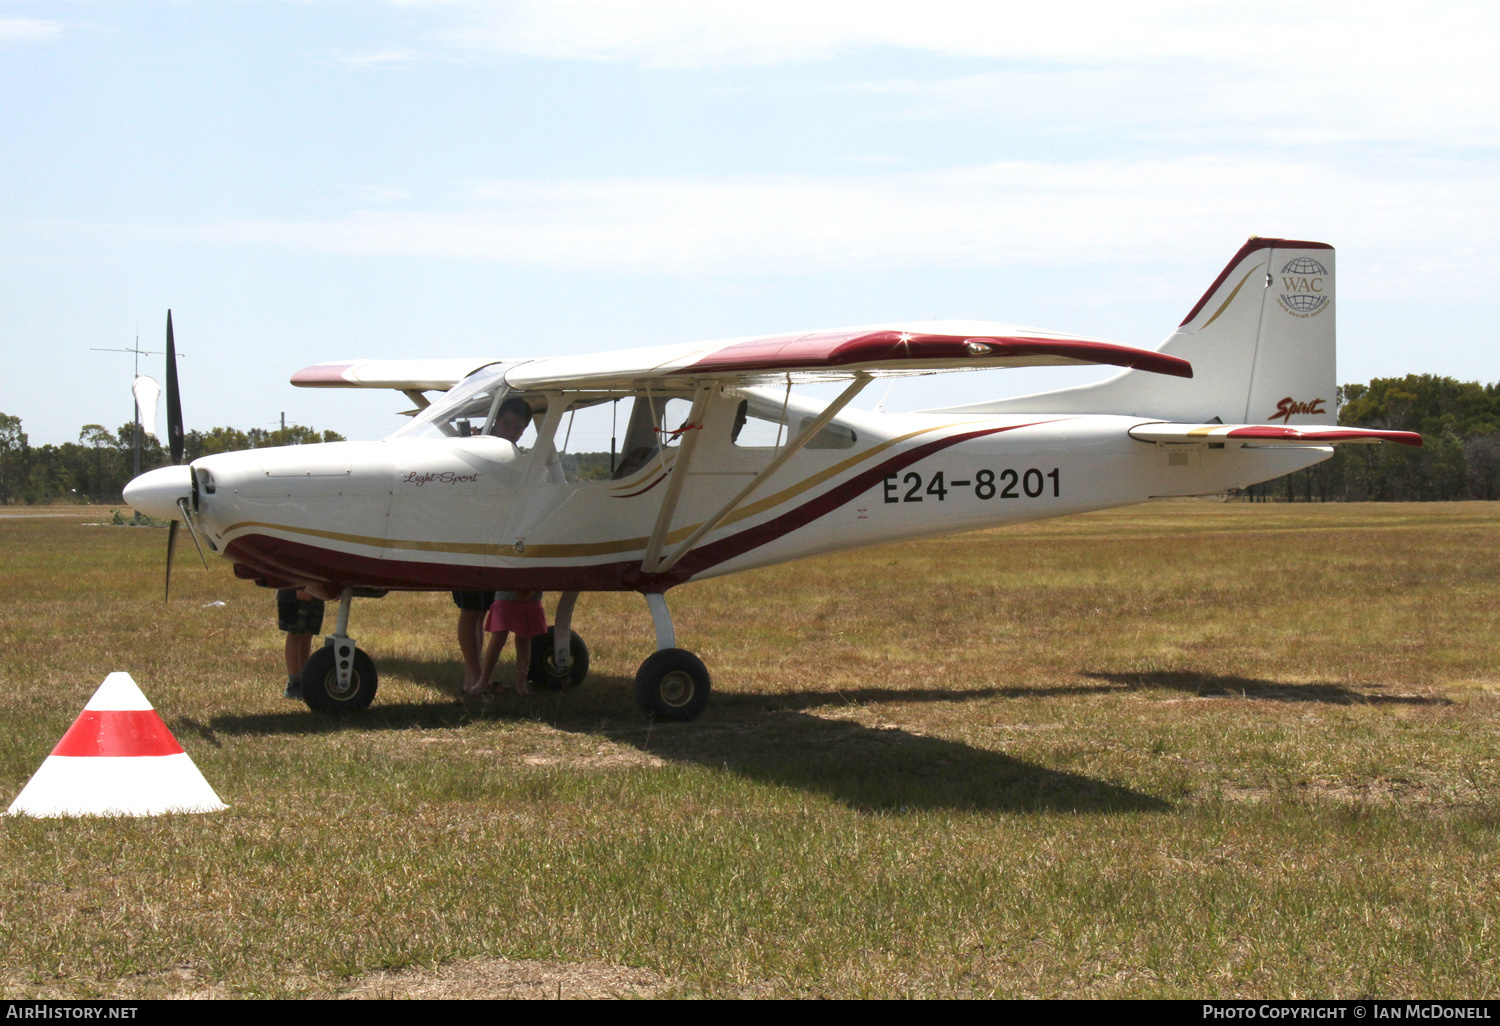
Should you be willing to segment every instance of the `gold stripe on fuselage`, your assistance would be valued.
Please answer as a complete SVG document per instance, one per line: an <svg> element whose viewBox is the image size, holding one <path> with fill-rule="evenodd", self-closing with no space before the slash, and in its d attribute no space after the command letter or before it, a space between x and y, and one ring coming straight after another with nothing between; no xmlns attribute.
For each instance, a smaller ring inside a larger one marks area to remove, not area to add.
<svg viewBox="0 0 1500 1026"><path fill-rule="evenodd" d="M248 520L232 525L223 532L226 537L235 532L255 528L269 529L374 548L528 559L566 558L617 554L644 549L649 538L642 537L592 543L546 544L526 544L524 552L517 552L511 544L388 539ZM973 421L960 424L946 424L917 430L888 440L812 475L781 491L744 507L727 517L720 526L727 526L771 509L905 441L934 431L983 422ZM672 530L666 538L669 545L690 537L700 524L695 523Z"/></svg>

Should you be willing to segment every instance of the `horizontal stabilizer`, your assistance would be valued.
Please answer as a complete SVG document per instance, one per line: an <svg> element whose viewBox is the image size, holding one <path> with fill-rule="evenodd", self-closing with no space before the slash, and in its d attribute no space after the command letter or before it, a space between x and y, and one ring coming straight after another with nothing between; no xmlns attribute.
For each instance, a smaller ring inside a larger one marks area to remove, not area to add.
<svg viewBox="0 0 1500 1026"><path fill-rule="evenodd" d="M1131 437L1145 442L1166 443L1222 443L1230 441L1254 445L1274 444L1309 445L1392 442L1415 447L1423 446L1422 436L1414 432L1367 429L1328 425L1305 425L1299 426L1150 423L1137 426L1129 431Z"/></svg>

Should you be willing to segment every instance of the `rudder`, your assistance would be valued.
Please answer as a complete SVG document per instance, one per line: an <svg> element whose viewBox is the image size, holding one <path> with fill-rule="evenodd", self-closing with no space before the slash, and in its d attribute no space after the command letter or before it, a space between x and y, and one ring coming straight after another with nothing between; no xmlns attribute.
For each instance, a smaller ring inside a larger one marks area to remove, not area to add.
<svg viewBox="0 0 1500 1026"><path fill-rule="evenodd" d="M1159 351L1192 362L1194 378L1184 380L1130 369L1096 384L948 409L943 412L1122 414L1189 423L1335 424L1335 375L1334 249L1325 243L1292 240L1252 238L1239 250Z"/></svg>

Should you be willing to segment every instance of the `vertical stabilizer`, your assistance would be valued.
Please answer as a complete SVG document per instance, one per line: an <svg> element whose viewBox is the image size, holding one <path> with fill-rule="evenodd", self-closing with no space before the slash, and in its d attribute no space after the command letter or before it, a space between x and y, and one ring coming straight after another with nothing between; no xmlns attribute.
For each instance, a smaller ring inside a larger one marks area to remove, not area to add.
<svg viewBox="0 0 1500 1026"><path fill-rule="evenodd" d="M1335 424L1335 376L1334 249L1323 243L1253 237L1241 248L1158 351L1192 362L1194 378L1184 379L1131 370L1095 384L948 409L940 412L1120 414L1191 423Z"/></svg>

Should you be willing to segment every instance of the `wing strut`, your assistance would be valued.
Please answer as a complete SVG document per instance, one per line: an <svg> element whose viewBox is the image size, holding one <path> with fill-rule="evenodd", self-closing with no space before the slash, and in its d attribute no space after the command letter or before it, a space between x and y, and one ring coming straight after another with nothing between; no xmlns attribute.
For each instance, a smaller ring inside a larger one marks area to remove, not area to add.
<svg viewBox="0 0 1500 1026"><path fill-rule="evenodd" d="M744 500L822 430L871 380L871 375L862 372L856 374L851 384L810 423L793 438L778 456L741 489L732 499L706 520L664 560L646 572L661 573L670 570L703 537L721 523L742 504ZM674 468L674 475L684 467L680 461ZM648 561L654 555L654 549L648 552ZM657 536L653 533L653 544Z"/></svg>
<svg viewBox="0 0 1500 1026"><path fill-rule="evenodd" d="M667 490L658 513L642 564L642 571L655 574L671 523L701 431L702 418L709 398L717 383L708 379L697 383L693 403L682 430L684 436L679 451L673 464ZM664 436L661 443L661 452L665 456L666 440Z"/></svg>

